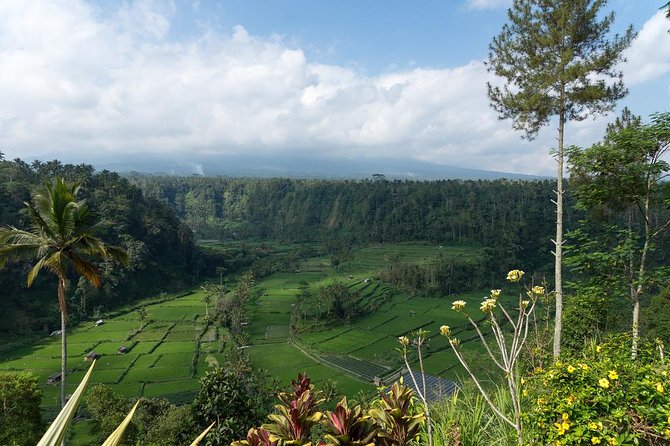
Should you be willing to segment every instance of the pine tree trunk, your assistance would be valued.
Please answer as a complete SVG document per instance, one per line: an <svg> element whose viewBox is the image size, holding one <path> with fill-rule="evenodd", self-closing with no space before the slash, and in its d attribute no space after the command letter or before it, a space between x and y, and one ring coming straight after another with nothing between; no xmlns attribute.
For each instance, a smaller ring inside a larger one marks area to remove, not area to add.
<svg viewBox="0 0 670 446"><path fill-rule="evenodd" d="M564 138L565 116L563 110L559 115L559 129L557 159L557 172L556 209L556 237L554 241L555 245L555 321L553 345L553 355L555 359L560 357L562 325L563 294L562 287L562 256L563 234L563 176Z"/></svg>
<svg viewBox="0 0 670 446"><path fill-rule="evenodd" d="M66 378L67 356L66 330L67 322L65 312L61 308L61 407L64 407L66 403ZM65 280L59 277L58 287L59 301L64 302L65 300Z"/></svg>

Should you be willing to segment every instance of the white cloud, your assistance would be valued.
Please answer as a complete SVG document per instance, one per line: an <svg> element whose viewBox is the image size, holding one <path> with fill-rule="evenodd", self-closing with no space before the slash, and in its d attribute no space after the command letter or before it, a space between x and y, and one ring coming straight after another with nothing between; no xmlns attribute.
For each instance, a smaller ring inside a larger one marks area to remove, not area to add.
<svg viewBox="0 0 670 446"><path fill-rule="evenodd" d="M627 62L624 66L625 79L628 85L634 85L656 79L670 72L670 37L668 33L669 24L664 11L659 11L643 25L632 45L626 52Z"/></svg>
<svg viewBox="0 0 670 446"><path fill-rule="evenodd" d="M511 0L466 0L466 4L469 8L474 9L493 9L501 7L506 7L510 5Z"/></svg>
<svg viewBox="0 0 670 446"><path fill-rule="evenodd" d="M144 1L125 4L108 16L81 0L61 0L52 2L3 2L0 12L0 146L9 158L45 155L49 153L195 153L283 153L297 150L334 156L374 156L407 157L469 167L518 172L553 174L554 164L547 152L554 145L555 131L549 128L533 143L523 142L508 122L500 121L488 105L485 83L492 78L480 60L459 67L442 69L419 68L370 76L355 68L311 63L300 48L291 47L280 38L259 39L240 26L227 33L204 28L195 38L170 39L171 19L175 12L172 4ZM599 138L603 123L581 122L570 143L587 144ZM655 60L652 56L641 57L638 66Z"/></svg>

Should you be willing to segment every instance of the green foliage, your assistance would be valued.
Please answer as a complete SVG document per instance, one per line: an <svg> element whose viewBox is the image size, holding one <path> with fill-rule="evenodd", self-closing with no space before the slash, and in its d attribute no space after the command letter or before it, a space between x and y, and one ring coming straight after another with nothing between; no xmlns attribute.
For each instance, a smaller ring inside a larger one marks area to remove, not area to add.
<svg viewBox="0 0 670 446"><path fill-rule="evenodd" d="M237 372L221 368L206 373L201 380L201 388L193 402L193 414L196 424L201 431L214 421L216 424L207 437L205 445L228 445L234 440L241 437L253 426L259 424L270 410L271 404L271 394L262 376L256 373L244 372Z"/></svg>
<svg viewBox="0 0 670 446"><path fill-rule="evenodd" d="M338 446L361 446L374 444L373 440L376 434L376 428L370 416L365 414L362 407L358 405L350 409L345 396L337 405L334 411L326 411L324 423L326 427L327 431L325 438L327 445Z"/></svg>
<svg viewBox="0 0 670 446"><path fill-rule="evenodd" d="M487 85L492 105L502 118L513 119L515 129L522 130L528 138L534 138L542 127L548 123L551 116L559 115L562 124L567 120L583 120L589 114L607 112L613 108L617 100L625 96L627 92L616 64L623 58L622 53L630 44L635 35L630 27L623 36L608 37L615 13L601 14L607 0L591 0L578 2L525 0L515 0L508 13L510 20L490 45L489 68L508 83L502 87ZM598 78L591 76L597 72Z"/></svg>
<svg viewBox="0 0 670 446"><path fill-rule="evenodd" d="M628 339L618 337L601 344L588 346L580 356L560 361L545 369L536 371L528 378L524 388L525 404L528 409L524 413L524 423L530 434L530 443L535 444L550 444L573 445L595 444L638 445L666 444L670 439L670 398L668 394L670 383L666 365L660 361L654 344L640 343L637 359L631 359Z"/></svg>
<svg viewBox="0 0 670 446"><path fill-rule="evenodd" d="M0 373L0 444L11 446L31 446L36 444L40 437L43 429L43 424L40 409L42 394L36 377L30 373Z"/></svg>
<svg viewBox="0 0 670 446"><path fill-rule="evenodd" d="M670 311L667 310L670 308L670 288L665 288L657 294L651 297L649 305L645 309L643 313L643 319L644 323L643 327L646 337L653 339L659 339L666 345L670 346Z"/></svg>
<svg viewBox="0 0 670 446"><path fill-rule="evenodd" d="M381 391L378 399L368 413L377 426L378 430L375 443L384 446L402 446L413 444L419 435L426 416L414 402L413 391L401 382L396 382L386 391Z"/></svg>
<svg viewBox="0 0 670 446"><path fill-rule="evenodd" d="M298 380L292 381L293 391L279 394L280 404L275 406L275 412L268 417L270 422L264 424L259 430L254 428L249 431L245 440L234 442L233 446L311 445L316 444L319 428L325 428L325 441L317 444L329 446L367 446L371 445L394 446L403 446L417 443L426 417L419 407L415 405L413 391L401 382L396 382L387 390L381 390L377 399L372 402L372 406L365 414L362 406L358 405L350 409L345 398L339 402L334 411L321 412L320 405L325 401L315 393L310 379L305 375L298 375Z"/></svg>
<svg viewBox="0 0 670 446"><path fill-rule="evenodd" d="M340 181L284 179L242 179L194 177L152 177L134 178L146 195L167 201L195 232L198 237L224 240L254 239L296 242L313 241L324 243L328 254L339 261L339 269L346 262L348 250L365 244L407 241L430 241L434 243L485 246L491 248L491 255L487 257L491 274L500 274L519 264L538 271L546 262L540 253L548 255L547 235L551 230L553 211L544 204L553 197L553 185L547 181L528 182L501 180L493 181L471 181L449 180L427 182L411 181ZM186 195L198 206L184 206ZM267 268L258 268L258 272L282 266L268 264Z"/></svg>
<svg viewBox="0 0 670 446"><path fill-rule="evenodd" d="M434 425L433 432L435 444L447 446L508 446L517 444L517 436L516 431L493 412L477 389L471 383L465 382L462 387L450 397L435 403L431 407L431 417ZM498 387L492 392L492 397L498 407L502 407L505 413L513 412L512 402L506 388Z"/></svg>
<svg viewBox="0 0 670 446"><path fill-rule="evenodd" d="M131 401L122 397L113 391L111 387L107 385L99 384L90 388L85 399L85 403L95 425L95 429L98 434L98 439L101 441L110 435L124 419L132 406ZM131 425L126 430L125 440L129 445L136 438L138 429L135 425Z"/></svg>
<svg viewBox="0 0 670 446"><path fill-rule="evenodd" d="M305 375L299 374L297 380L291 383L294 388L292 393L284 392L280 393L278 397L281 403L275 406L275 412L268 416L270 423L263 424L262 429L270 433L270 439L276 440L281 444L287 444L299 446L310 446L311 430L321 419L323 415L318 406L324 401L314 394L310 379Z"/></svg>
<svg viewBox="0 0 670 446"><path fill-rule="evenodd" d="M609 300L612 296L600 293L600 290L579 290L581 291L577 294L568 298L563 317L564 323L563 338L562 342L567 352L575 353L581 352L587 342L592 339L597 335L606 333L608 329L612 329L612 306Z"/></svg>
<svg viewBox="0 0 670 446"><path fill-rule="evenodd" d="M139 407L126 429L121 444L132 445L138 444L154 446L160 446L173 443L176 439L183 444L189 441L199 432L194 425L190 406L186 405L178 407L163 399L155 399L141 398ZM104 385L95 385L88 391L86 399L86 407L93 421L99 442L108 437L126 417L133 405L133 400L125 398L113 391L111 387Z"/></svg>

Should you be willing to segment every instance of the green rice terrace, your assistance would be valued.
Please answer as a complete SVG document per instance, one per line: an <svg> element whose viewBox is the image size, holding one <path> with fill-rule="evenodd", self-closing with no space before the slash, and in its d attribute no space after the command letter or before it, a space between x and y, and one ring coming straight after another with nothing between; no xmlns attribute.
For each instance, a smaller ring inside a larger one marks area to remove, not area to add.
<svg viewBox="0 0 670 446"><path fill-rule="evenodd" d="M267 370L270 376L285 385L300 372L309 374L316 384L328 380L334 382L339 392L349 395L374 389L374 378L391 380L397 377L403 364L397 351L398 337L421 328L430 331L430 340L424 363L427 373L438 376L456 378L460 371L444 337L439 336L439 326L449 324L456 334L465 330L459 337L476 355L478 343L466 342L475 335L465 327L465 319L450 309L453 297L420 297L393 287L378 278L378 272L387 267L389 256L398 255L409 265L430 262L438 253L459 258L477 256L477 250L472 248L409 244L369 246L355 252L335 269L329 257L311 257L298 263L294 272L282 272L269 275L255 284L261 298L249 308L249 321L245 323L249 344L238 347L234 345L226 329L206 320L203 290L147 300L105 316L103 324L96 326L93 320L74 327L68 337L68 388L74 390L89 364L84 357L92 351L100 355L91 383L106 383L123 396L165 397L177 403L190 401L199 387L198 379L210 368L223 362L223 352L230 347L246 350L255 367ZM336 282L359 294L364 306L375 310L346 323L333 325L318 322L295 325L295 300L301 289L316 293L319 288ZM16 346L8 344L0 350L0 371L32 371L44 385L43 407L49 416L58 409L59 386L47 384L48 378L60 369L60 336L52 336L28 345ZM486 291L457 294L458 298L477 305ZM136 310L144 305L147 315L143 326ZM128 349L126 353L117 352L122 345ZM288 247L277 247L280 252Z"/></svg>

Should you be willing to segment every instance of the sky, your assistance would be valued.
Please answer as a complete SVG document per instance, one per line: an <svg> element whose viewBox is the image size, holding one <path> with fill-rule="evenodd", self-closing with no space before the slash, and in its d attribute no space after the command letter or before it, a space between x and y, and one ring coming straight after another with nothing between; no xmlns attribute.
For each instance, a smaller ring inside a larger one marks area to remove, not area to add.
<svg viewBox="0 0 670 446"><path fill-rule="evenodd" d="M535 141L526 141L491 109L486 93L486 81L496 82L485 66L489 43L505 23L509 0L342 0L338 1L286 0L153 1L0 0L0 149L8 159L63 159L86 162L131 154L172 155L206 154L287 155L341 158L408 158L463 167L553 176L556 164L549 154L556 141L556 124L546 126ZM610 0L607 8L617 12L613 31L621 33L631 24L639 32L620 67L630 94L618 103L647 118L650 113L670 111L670 22L659 10L663 0ZM566 143L587 146L601 139L605 126L616 114L568 124Z"/></svg>

